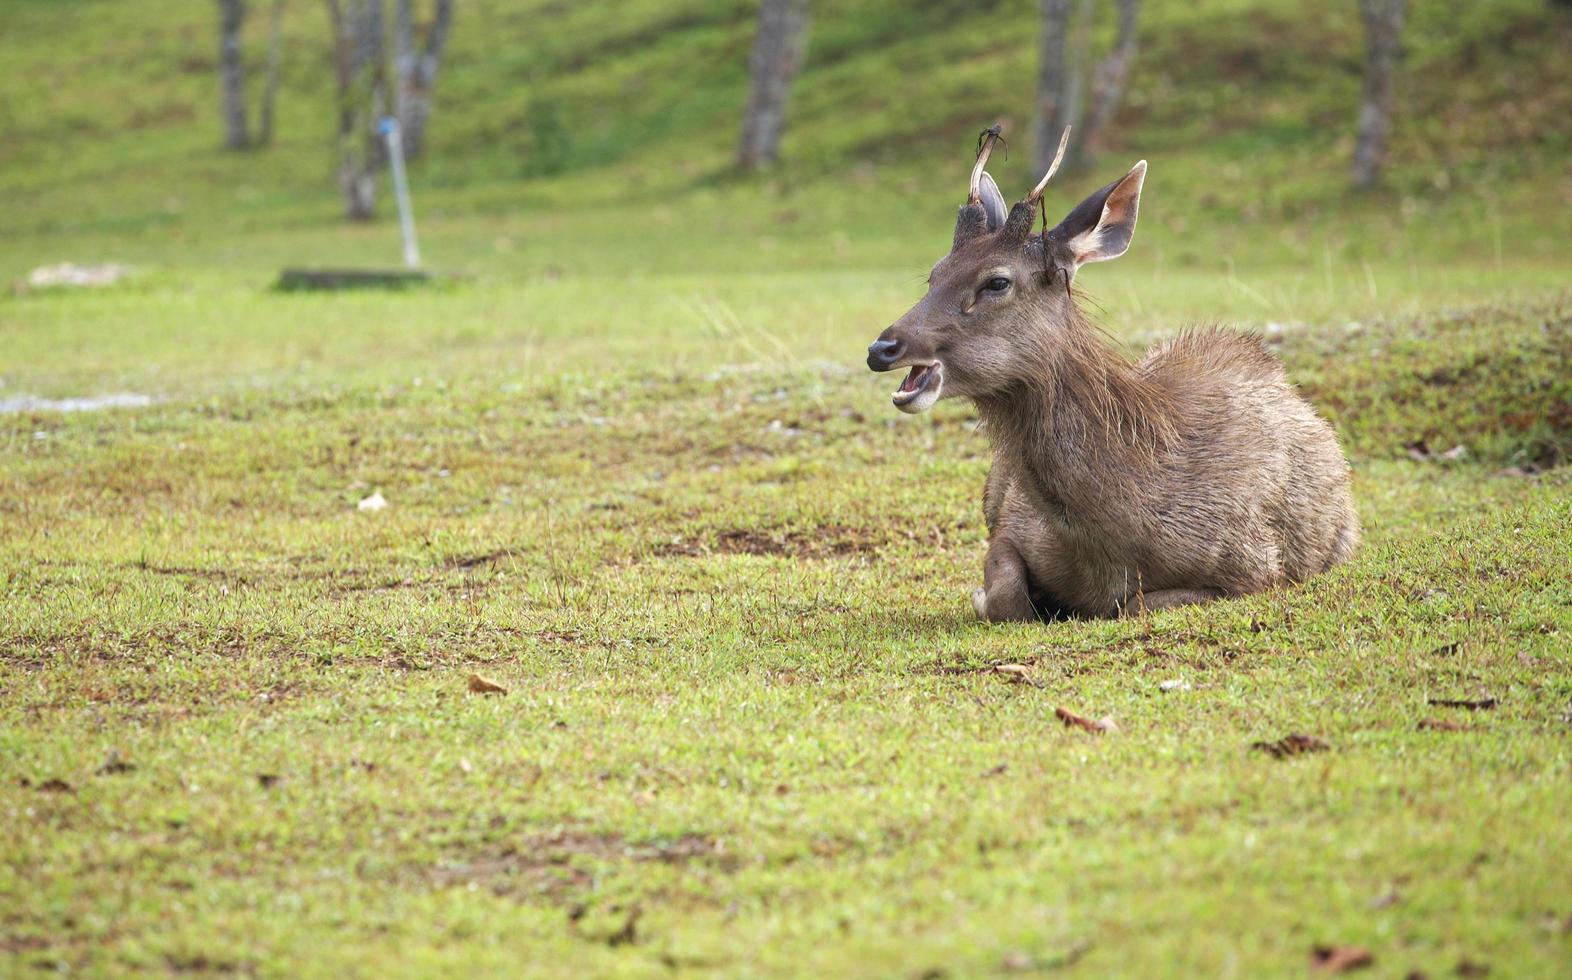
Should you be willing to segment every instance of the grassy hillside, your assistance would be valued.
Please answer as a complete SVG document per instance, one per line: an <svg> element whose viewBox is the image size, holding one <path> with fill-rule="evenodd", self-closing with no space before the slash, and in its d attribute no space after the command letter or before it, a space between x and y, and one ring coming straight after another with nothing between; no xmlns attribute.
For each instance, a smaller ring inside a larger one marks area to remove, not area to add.
<svg viewBox="0 0 1572 980"><path fill-rule="evenodd" d="M1076 285L1112 336L1134 348L1196 320L1259 328L1344 440L1368 543L1354 562L1302 586L1136 620L990 628L970 616L985 538L978 504L989 444L965 404L900 417L863 347L913 300L949 234L977 127L997 119L1024 134L1036 3L821 4L782 167L758 179L727 172L750 29L746 4L462 2L428 158L413 170L424 252L444 281L410 293L285 294L269 288L282 264L394 262L392 222L349 228L337 218L320 4L292 0L280 143L265 154L220 152L210 3L0 0L0 280L57 259L128 261L132 277L103 291L0 291L0 897L0 972L466 975L1300 976L1322 946L1364 946L1378 975L1560 977L1572 956L1572 826L1566 821L1571 660L1572 321L1566 16L1539 0L1416 9L1388 188L1358 197L1345 189L1358 58L1353 4L1304 13L1285 0L1150 4L1135 81L1103 162L1052 191L1056 208L1143 156L1152 166L1130 255L1083 271ZM144 407L66 413L35 400L131 392ZM1326 751L1281 760L1251 746L1299 732L1325 740ZM1105 736L1061 727L1058 707L1119 723ZM1009 189L1030 181L1021 136L1000 175ZM502 683L507 695L471 693L472 671Z"/></svg>
<svg viewBox="0 0 1572 980"><path fill-rule="evenodd" d="M563 220L594 225L591 236L665 240L677 225L696 225L725 237L801 245L801 262L840 266L848 259L825 246L850 238L933 242L928 223L955 197L977 128L1001 119L1018 142L999 177L1014 194L1031 183L1026 145L1036 38L1035 3L891 5L863 0L819 4L780 171L739 185L727 169L744 91L753 4L634 0L588 5L477 0L462 5L441 79L429 158L414 168L418 207L434 235L463 215L506 216L523 236L560 236ZM1566 235L1572 91L1563 54L1572 39L1568 14L1541 0L1510 0L1458 10L1422 3L1413 13L1388 193L1351 201L1344 189L1358 85L1360 33L1353 4L1305 8L1277 0L1212 0L1196 4L1152 4L1144 13L1141 52L1103 169L1118 171L1139 155L1153 160L1151 248L1211 267L1260 255L1361 260L1388 255L1556 258L1549 244ZM0 67L14 81L0 98L0 191L9 230L3 261L10 272L44 251L106 240L200 262L211 243L232 233L331 228L336 220L326 13L315 3L290 5L278 145L260 154L220 152L214 16L208 5L164 0L135 3L2 0ZM673 255L630 243L618 265L724 262L736 249ZM485 242L434 250L439 263L515 268L507 255L486 254ZM250 30L252 65L260 65L265 27L260 9ZM864 263L917 254L893 245L850 257ZM1102 169L1066 183L1065 194L1102 182ZM731 266L757 266L759 256L743 254Z"/></svg>

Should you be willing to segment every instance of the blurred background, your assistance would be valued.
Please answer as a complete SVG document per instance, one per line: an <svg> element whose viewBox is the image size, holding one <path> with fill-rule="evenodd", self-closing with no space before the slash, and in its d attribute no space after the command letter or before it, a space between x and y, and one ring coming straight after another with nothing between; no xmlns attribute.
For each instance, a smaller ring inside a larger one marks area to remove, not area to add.
<svg viewBox="0 0 1572 980"><path fill-rule="evenodd" d="M467 293L441 306L457 333L435 336L449 350L474 332L497 341L500 317L562 339L543 364L627 313L605 289L620 283L651 333L608 332L607 357L637 356L642 336L681 337L792 329L792 350L848 357L907 301L945 245L981 127L1002 122L1009 146L990 167L1012 200L1033 184L1062 125L1075 124L1072 157L1049 202L1061 211L1141 158L1151 161L1137 244L1115 271L1088 275L1086 287L1115 326L1156 332L1188 318L1256 324L1336 318L1559 289L1566 282L1572 136L1572 6L1553 0L1499 0L1470 4L1359 0L1309 5L1281 0L1005 0L983 3L856 0L607 0L592 4L526 0L0 0L0 215L0 276L12 283L53 262L129 264L143 290L233 289L219 315L234 316L287 265L396 267L400 260L396 212L375 121L385 113L401 118L424 262L433 273L532 294ZM334 358L278 323L256 326L268 344L210 334L211 305L185 326L162 292L159 318L207 359L230 351L253 367ZM82 357L26 378L34 389L137 382L78 333ZM82 312L15 340L15 356L69 339ZM348 370L388 334L347 331L333 346ZM15 307L1 317L50 318L51 309ZM397 308L430 318L429 296Z"/></svg>
<svg viewBox="0 0 1572 980"><path fill-rule="evenodd" d="M1207 261L1254 252L1227 244L1256 225L1281 226L1285 246L1321 232L1335 245L1351 238L1340 222L1379 219L1368 250L1380 252L1416 223L1466 254L1552 257L1518 231L1561 217L1572 196L1565 165L1572 138L1572 7L1549 0L1500 0L1465 5L1364 0L1308 5L1280 0L1007 0L985 4L870 0L607 0L592 5L518 0L3 0L0 170L10 274L27 264L18 237L66 251L85 240L199 261L201 241L242 231L277 239L339 222L348 209L382 222L394 216L378 159L369 159L365 201L346 203L340 164L384 109L403 117L419 216L439 242L431 258L446 265L535 272L547 261L578 272L578 250L549 241L562 235L620 241L628 267L682 267L688 256L650 248L645 232L789 239L795 265L835 251L838 238L926 228L928 245L942 240L981 126L1002 121L1011 152L993 165L1008 195L1021 196L1042 164L1042 129L1077 123L1074 162L1100 182L1142 156L1152 159L1154 238L1181 259ZM1392 132L1378 171L1353 172L1371 46L1397 45L1386 71ZM753 268L766 255L697 248L703 260ZM746 122L752 76L760 103ZM1380 188L1365 197L1351 193L1356 182Z"/></svg>

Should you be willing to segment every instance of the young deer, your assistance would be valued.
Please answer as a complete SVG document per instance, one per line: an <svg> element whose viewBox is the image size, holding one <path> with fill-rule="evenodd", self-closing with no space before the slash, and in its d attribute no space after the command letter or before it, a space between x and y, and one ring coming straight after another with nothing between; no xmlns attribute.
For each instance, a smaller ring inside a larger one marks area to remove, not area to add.
<svg viewBox="0 0 1572 980"><path fill-rule="evenodd" d="M1076 303L1071 284L1080 265L1123 255L1134 233L1146 162L1089 196L1044 235L1030 232L1042 194L1060 159L1027 197L1008 210L994 180L983 170L994 138L984 138L949 252L933 267L926 296L870 345L867 362L874 371L911 368L892 400L903 413L922 413L941 397L968 396L985 423L995 456L982 501L990 535L982 587L972 595L976 613L987 621L1021 621L1067 615L1105 617L1241 595L1308 578L1349 558L1361 534L1349 487L1349 469L1333 430L1286 380L1282 364L1256 337L1214 329L1192 330L1155 347L1134 365L1110 347Z"/></svg>

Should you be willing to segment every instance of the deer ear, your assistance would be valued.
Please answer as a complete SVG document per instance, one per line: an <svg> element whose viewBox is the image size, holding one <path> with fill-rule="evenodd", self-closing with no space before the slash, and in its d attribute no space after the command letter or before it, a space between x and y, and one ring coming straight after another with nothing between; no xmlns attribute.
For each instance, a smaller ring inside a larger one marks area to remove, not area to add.
<svg viewBox="0 0 1572 980"><path fill-rule="evenodd" d="M989 173L983 171L979 183L980 200L986 215L986 230L990 232L996 231L1005 224L1007 213L1006 205L998 186Z"/></svg>
<svg viewBox="0 0 1572 980"><path fill-rule="evenodd" d="M958 250L965 244L980 235L995 232L1006 224L1007 212L1002 195L995 181L985 170L978 175L978 201L965 204L959 209L952 244L952 251Z"/></svg>
<svg viewBox="0 0 1572 980"><path fill-rule="evenodd" d="M1072 275L1083 264L1117 258L1127 250L1136 225L1139 201L1147 166L1144 160L1137 163L1125 176L1093 193L1071 211L1049 234L1059 259Z"/></svg>

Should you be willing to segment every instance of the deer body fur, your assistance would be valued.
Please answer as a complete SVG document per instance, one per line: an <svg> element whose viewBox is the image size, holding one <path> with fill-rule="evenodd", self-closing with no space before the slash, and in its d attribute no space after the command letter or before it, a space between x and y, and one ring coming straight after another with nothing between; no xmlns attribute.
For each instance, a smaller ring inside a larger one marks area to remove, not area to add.
<svg viewBox="0 0 1572 980"><path fill-rule="evenodd" d="M1358 545L1359 533L1348 485L1348 468L1332 429L1288 384L1281 363L1254 338L1219 330L1194 331L1153 349L1137 364L1129 364L1084 326L1084 350L1058 364L1042 364L1037 383L976 402L993 442L994 460L983 498L990 541L979 613L990 619L1023 619L1067 613L1097 616L1249 593L1313 576L1346 559Z"/></svg>
<svg viewBox="0 0 1572 980"><path fill-rule="evenodd" d="M1132 364L1105 342L1076 304L1071 281L1081 265L1122 255L1133 236L1146 164L1092 194L1051 231L1030 233L1040 196L1055 168L1008 214L994 181L982 170L992 144L986 133L950 251L934 268L925 297L869 347L868 365L876 370L912 369L892 399L903 412L923 412L943 396L968 396L978 408L992 443L994 462L983 494L989 534L983 587L973 597L978 616L996 622L1068 615L1107 616L1245 594L1307 579L1350 557L1361 539L1346 463L1333 429L1288 382L1281 362L1254 337L1211 328L1183 333Z"/></svg>

